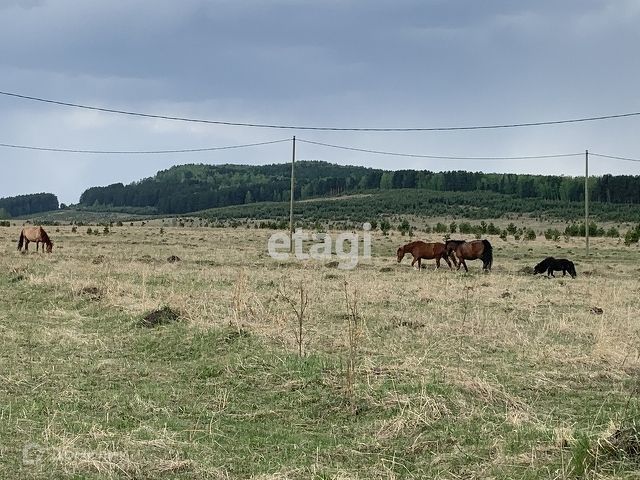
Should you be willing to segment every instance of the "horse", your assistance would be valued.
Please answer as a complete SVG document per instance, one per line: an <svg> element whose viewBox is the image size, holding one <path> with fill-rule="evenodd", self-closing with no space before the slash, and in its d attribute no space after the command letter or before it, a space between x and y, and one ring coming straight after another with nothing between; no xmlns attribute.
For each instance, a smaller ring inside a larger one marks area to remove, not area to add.
<svg viewBox="0 0 640 480"><path fill-rule="evenodd" d="M40 242L43 242L43 253L46 245L46 252L51 254L53 247L53 243L46 232L40 225L36 227L26 227L22 229L18 242L18 249L20 252L24 243L25 251L28 251L28 246L29 242L36 242L36 251L38 251Z"/></svg>
<svg viewBox="0 0 640 480"><path fill-rule="evenodd" d="M445 244L441 243L428 243L421 241L414 241L398 248L397 253L397 260L399 264L401 262L405 254L410 254L414 257L411 264L412 268L416 262L418 263L418 269L421 269L421 259L436 259L436 269L440 267L440 260L444 259L451 270L452 267L446 251Z"/></svg>
<svg viewBox="0 0 640 480"><path fill-rule="evenodd" d="M457 259L457 270L459 270L460 266L464 266L466 273L468 270L465 260L470 260L481 259L483 262L483 271L490 271L492 266L493 259L492 246L488 240L482 240L464 241L462 242L454 240L449 242L457 242L457 245L452 249Z"/></svg>
<svg viewBox="0 0 640 480"><path fill-rule="evenodd" d="M541 274L546 271L548 277L556 277L553 273L555 271L562 271L564 277L567 271L572 278L576 278L577 274L573 262L566 259L556 259L553 257L547 257L534 267L534 274Z"/></svg>

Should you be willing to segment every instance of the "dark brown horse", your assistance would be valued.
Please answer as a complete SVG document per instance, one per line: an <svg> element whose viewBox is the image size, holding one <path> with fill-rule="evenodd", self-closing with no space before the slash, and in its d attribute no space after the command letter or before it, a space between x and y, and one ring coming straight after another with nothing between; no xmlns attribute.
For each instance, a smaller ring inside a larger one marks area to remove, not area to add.
<svg viewBox="0 0 640 480"><path fill-rule="evenodd" d="M405 254L410 254L414 257L411 265L413 267L417 260L419 270L421 267L421 259L436 259L436 268L440 268L440 260L443 258L451 269L452 267L446 252L445 244L441 243L428 243L421 241L414 241L398 248L397 253L397 259L398 263L401 262Z"/></svg>
<svg viewBox="0 0 640 480"><path fill-rule="evenodd" d="M462 265L468 273L468 269L465 260L470 260L481 259L483 262L483 270L490 272L493 260L492 247L488 240L475 240L468 242L461 242L453 240L446 243L453 242L458 243L452 249L457 259L457 269L459 270Z"/></svg>
<svg viewBox="0 0 640 480"><path fill-rule="evenodd" d="M455 250L458 246L459 245L466 242L466 240L445 240L446 251L448 256L453 262L456 267L458 267L458 262L455 256Z"/></svg>
<svg viewBox="0 0 640 480"><path fill-rule="evenodd" d="M52 253L53 243L43 228L39 226L37 227L24 227L21 232L18 243L18 250L20 251L24 243L25 251L28 251L28 246L29 242L36 242L36 251L39 251L39 244L43 242L43 253L46 247L46 253Z"/></svg>

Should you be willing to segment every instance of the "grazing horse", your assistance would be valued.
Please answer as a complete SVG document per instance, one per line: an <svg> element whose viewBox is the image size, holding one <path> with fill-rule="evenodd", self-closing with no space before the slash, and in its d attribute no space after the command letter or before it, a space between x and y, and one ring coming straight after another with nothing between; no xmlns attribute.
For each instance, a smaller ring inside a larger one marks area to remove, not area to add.
<svg viewBox="0 0 640 480"><path fill-rule="evenodd" d="M18 250L20 251L24 243L25 251L28 251L28 246L29 242L36 242L36 251L38 251L40 242L43 242L43 253L46 247L46 253L52 253L53 243L43 228L39 226L37 227L24 227L21 232L18 243Z"/></svg>
<svg viewBox="0 0 640 480"><path fill-rule="evenodd" d="M547 257L542 261L534 267L534 275L543 273L546 271L548 277L555 277L553 273L555 271L562 271L564 277L568 271L572 278L575 278L577 275L574 264L570 261L566 259L556 259L553 257Z"/></svg>
<svg viewBox="0 0 640 480"><path fill-rule="evenodd" d="M440 260L444 259L451 270L452 267L446 251L445 244L441 243L428 243L421 241L414 241L398 248L397 253L397 261L400 263L405 254L410 254L414 257L411 265L413 267L417 260L419 270L421 267L421 259L436 259L436 269L440 267Z"/></svg>
<svg viewBox="0 0 640 480"><path fill-rule="evenodd" d="M466 273L468 270L465 260L470 260L481 259L483 262L483 270L487 271L491 270L493 258L492 247L488 240L475 240L467 242L465 241L457 244L453 250L458 262L457 269L459 270L460 266L464 266Z"/></svg>

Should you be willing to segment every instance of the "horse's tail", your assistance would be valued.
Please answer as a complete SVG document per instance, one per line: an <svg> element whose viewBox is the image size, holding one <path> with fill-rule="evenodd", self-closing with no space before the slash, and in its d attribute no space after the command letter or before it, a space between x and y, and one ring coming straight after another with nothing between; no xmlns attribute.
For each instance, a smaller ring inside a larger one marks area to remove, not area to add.
<svg viewBox="0 0 640 480"><path fill-rule="evenodd" d="M20 236L18 242L17 249L20 250L22 249L24 241L24 231L22 230L20 234Z"/></svg>
<svg viewBox="0 0 640 480"><path fill-rule="evenodd" d="M485 266L488 270L492 270L491 269L493 258L492 247L489 241L485 239L484 241L483 239L483 247L484 245L483 253L481 258Z"/></svg>

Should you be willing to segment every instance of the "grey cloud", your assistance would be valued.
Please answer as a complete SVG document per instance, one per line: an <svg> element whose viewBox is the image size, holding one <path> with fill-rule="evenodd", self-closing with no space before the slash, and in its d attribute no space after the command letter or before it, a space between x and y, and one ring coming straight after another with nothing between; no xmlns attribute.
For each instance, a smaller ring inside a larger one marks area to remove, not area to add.
<svg viewBox="0 0 640 480"><path fill-rule="evenodd" d="M637 88L640 66L637 61L639 3L629 0L544 0L539 2L414 0L386 1L222 1L182 0L86 2L5 1L0 4L0 90L130 110L219 120L335 126L446 126L546 120L640 110ZM88 116L66 109L0 97L0 142L102 149L155 149L247 143L289 136L295 132L218 128L100 115ZM303 133L310 139L374 149L457 155L512 155L580 151L586 148L628 156L640 156L636 133L639 118L594 124L506 131L401 135ZM59 193L68 202L77 200L78 192L89 185L137 179L173 163L229 161L251 163L288 160L285 149L124 161L92 158L67 160L61 156L2 150L2 159L38 163L39 187ZM343 163L359 163L391 168L472 169L578 174L581 162L535 163L412 162L305 146L301 154ZM11 175L0 178L0 196L29 190L28 175L11 166ZM612 163L600 167L614 172L637 172L636 164ZM53 164L67 175L63 177L43 173Z"/></svg>

